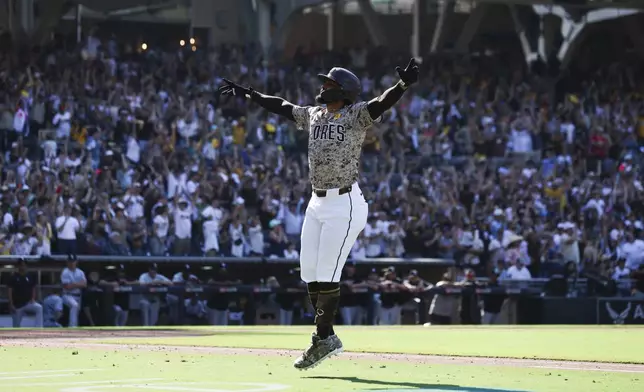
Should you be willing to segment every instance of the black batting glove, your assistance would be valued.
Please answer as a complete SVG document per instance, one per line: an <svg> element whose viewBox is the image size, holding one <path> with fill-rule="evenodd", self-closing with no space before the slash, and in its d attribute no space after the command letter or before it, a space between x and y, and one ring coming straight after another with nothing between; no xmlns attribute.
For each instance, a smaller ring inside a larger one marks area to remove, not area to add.
<svg viewBox="0 0 644 392"><path fill-rule="evenodd" d="M228 95L235 96L250 97L252 92L252 88L247 88L242 86L227 79L223 78L224 84L218 88L218 92L222 95Z"/></svg>
<svg viewBox="0 0 644 392"><path fill-rule="evenodd" d="M408 64L404 70L399 67L396 67L396 70L400 78L403 83L405 88L417 82L419 77L419 68L416 62L415 58L411 58Z"/></svg>

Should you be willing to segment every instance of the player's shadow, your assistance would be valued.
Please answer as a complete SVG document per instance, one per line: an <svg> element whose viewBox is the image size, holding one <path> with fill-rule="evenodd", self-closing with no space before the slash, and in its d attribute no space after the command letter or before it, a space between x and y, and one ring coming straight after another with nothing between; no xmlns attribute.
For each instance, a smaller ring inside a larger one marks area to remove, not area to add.
<svg viewBox="0 0 644 392"><path fill-rule="evenodd" d="M348 382L374 385L376 388L371 390L376 391L380 390L383 391L388 389L381 389L376 387L393 387L406 388L411 390L415 389L422 390L431 390L452 391L456 392L460 391L465 392L521 392L501 389L481 388L448 384L432 384L408 382L400 382L377 380L367 379L356 377L344 377L322 376L309 376L308 379L333 380L347 381Z"/></svg>
<svg viewBox="0 0 644 392"><path fill-rule="evenodd" d="M344 377L322 376L311 376L306 378L312 379L329 380L337 380L363 384L367 384L384 387L391 387L393 386L402 388L417 389L431 389L450 390L457 391L465 389L457 385L441 384L432 384L408 382L400 382L377 380L367 379L356 377Z"/></svg>

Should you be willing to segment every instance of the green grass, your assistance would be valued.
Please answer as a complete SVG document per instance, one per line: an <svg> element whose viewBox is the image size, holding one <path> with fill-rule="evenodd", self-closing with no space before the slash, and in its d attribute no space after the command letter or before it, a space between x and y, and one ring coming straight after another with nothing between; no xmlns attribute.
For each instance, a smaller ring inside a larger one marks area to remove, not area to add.
<svg viewBox="0 0 644 392"><path fill-rule="evenodd" d="M421 354L521 358L552 359L585 361L636 363L644 363L644 327L580 327L568 326L546 327L512 327L506 326L492 327L476 326L472 327L409 327L389 328L367 327L338 327L337 331L344 343L346 350L361 352ZM226 328L202 328L210 335L172 338L118 339L118 342L128 343L255 348L284 349L301 349L307 344L312 329L307 327L230 327Z"/></svg>
<svg viewBox="0 0 644 392"><path fill-rule="evenodd" d="M350 361L339 358L328 361L314 370L303 373L293 371L291 357L222 356L209 354L186 354L175 351L106 350L81 348L77 349L0 348L0 391L5 392L133 392L138 391L157 392L166 391L185 392L266 391L267 385L244 386L238 383L279 384L289 389L273 389L293 392L352 391L432 391L495 392L499 390L541 392L630 392L644 389L644 374L613 373L536 369L523 369L485 366L419 365L407 362L381 362L377 360ZM46 371L66 369L69 375L58 377L59 373ZM127 385L142 384L134 387Z"/></svg>

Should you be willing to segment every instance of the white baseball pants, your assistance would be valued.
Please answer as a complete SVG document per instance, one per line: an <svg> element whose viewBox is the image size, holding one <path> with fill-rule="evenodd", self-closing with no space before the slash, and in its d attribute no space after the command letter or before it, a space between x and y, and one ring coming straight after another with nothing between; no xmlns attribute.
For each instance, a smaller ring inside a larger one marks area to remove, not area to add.
<svg viewBox="0 0 644 392"><path fill-rule="evenodd" d="M339 189L328 189L325 197L318 197L314 192L306 210L301 236L301 252L300 257L301 277L304 282L340 282L342 271L350 251L360 233L366 225L368 214L368 206L357 183L352 185L351 191L345 194L339 195Z"/></svg>
<svg viewBox="0 0 644 392"><path fill-rule="evenodd" d="M78 327L80 309L81 309L81 295L74 295L66 294L62 296L63 302L69 309L69 322L68 327Z"/></svg>
<svg viewBox="0 0 644 392"><path fill-rule="evenodd" d="M157 324L161 305L159 300L151 300L144 298L142 298L139 303L142 317L142 322L143 326L154 326Z"/></svg>
<svg viewBox="0 0 644 392"><path fill-rule="evenodd" d="M15 311L12 315L13 323L13 328L20 328L22 319L25 314L33 314L35 317L35 328L43 328L43 309L42 305L36 302L32 302L25 305L20 308L15 309Z"/></svg>

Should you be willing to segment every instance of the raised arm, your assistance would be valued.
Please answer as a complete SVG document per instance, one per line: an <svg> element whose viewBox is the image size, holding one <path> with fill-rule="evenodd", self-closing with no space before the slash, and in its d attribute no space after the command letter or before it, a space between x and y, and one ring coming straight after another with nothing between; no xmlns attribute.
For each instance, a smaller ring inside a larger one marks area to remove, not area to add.
<svg viewBox="0 0 644 392"><path fill-rule="evenodd" d="M392 87L388 89L381 95L369 101L367 108L372 119L375 120L396 104L400 99L409 86L417 82L419 74L419 69L414 58L412 58L404 70L396 66L396 70L399 75L401 80Z"/></svg>
<svg viewBox="0 0 644 392"><path fill-rule="evenodd" d="M256 91L251 87L244 87L227 79L223 79L224 83L218 90L220 94L224 95L243 96L251 99L251 100L270 112L284 117L292 121L295 121L293 110L296 106L280 97L279 97L262 94Z"/></svg>

